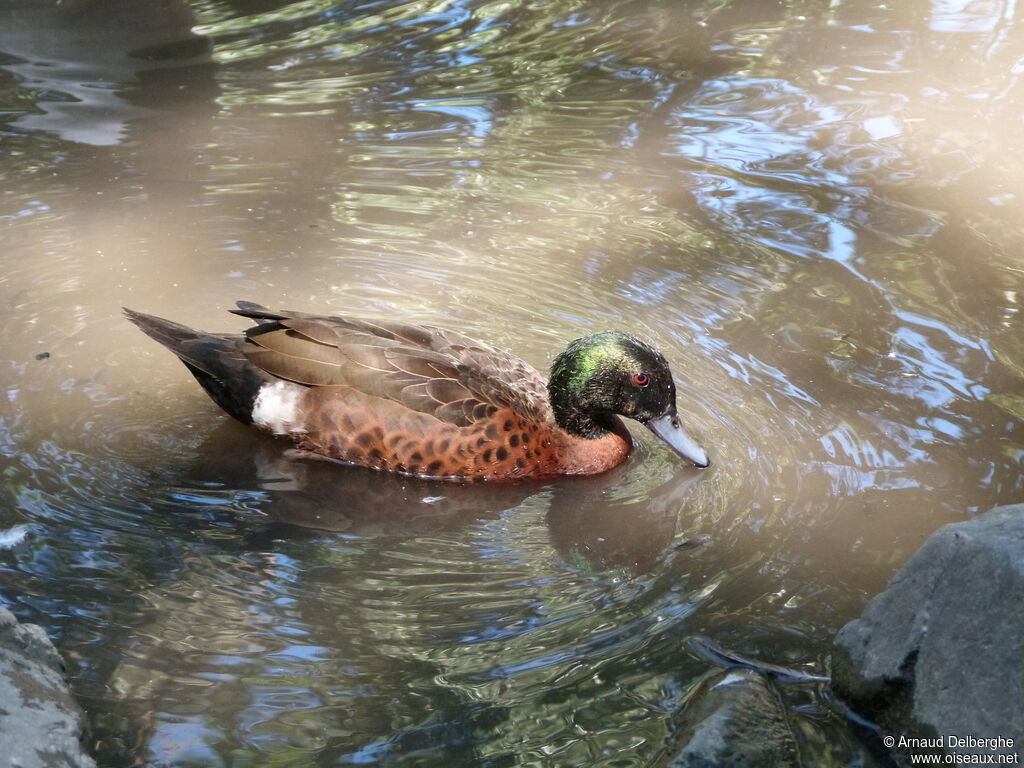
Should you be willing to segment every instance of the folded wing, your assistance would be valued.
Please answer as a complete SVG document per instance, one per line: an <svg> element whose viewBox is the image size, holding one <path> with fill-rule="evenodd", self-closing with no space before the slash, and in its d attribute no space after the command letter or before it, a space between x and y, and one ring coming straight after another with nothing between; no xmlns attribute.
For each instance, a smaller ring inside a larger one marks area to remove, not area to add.
<svg viewBox="0 0 1024 768"><path fill-rule="evenodd" d="M313 387L347 386L372 396L388 399L456 426L468 426L506 407L530 421L548 422L552 418L544 379L536 370L518 358L457 333L431 326L386 322L373 322L342 316L320 316L288 311L271 311L249 302L239 302L239 309L232 312L256 320L258 324L247 330L243 353L252 364L275 376Z"/></svg>

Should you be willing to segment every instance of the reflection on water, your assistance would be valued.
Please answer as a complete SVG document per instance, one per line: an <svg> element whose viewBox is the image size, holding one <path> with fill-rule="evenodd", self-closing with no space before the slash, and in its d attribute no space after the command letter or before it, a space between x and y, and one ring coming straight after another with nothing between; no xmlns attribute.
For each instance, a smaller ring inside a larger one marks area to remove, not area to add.
<svg viewBox="0 0 1024 768"><path fill-rule="evenodd" d="M0 531L27 525L0 555L4 603L54 636L93 721L96 753L105 764L645 765L660 752L676 710L709 670L685 643L697 634L742 655L820 671L830 637L937 526L1022 495L1024 345L1021 341L1024 13L1013 2L579 2L186 0L9 2L0 8L0 140L4 144L0 302L6 312L0 428ZM214 331L241 327L223 311L239 298L288 307L437 322L511 350L542 369L570 338L611 327L646 335L666 353L678 378L681 409L717 459L710 471L689 470L652 441L609 476L533 486L466 490L293 459L283 446L226 421L181 368L120 318L122 303ZM808 764L846 764L862 752L811 691L787 689Z"/></svg>

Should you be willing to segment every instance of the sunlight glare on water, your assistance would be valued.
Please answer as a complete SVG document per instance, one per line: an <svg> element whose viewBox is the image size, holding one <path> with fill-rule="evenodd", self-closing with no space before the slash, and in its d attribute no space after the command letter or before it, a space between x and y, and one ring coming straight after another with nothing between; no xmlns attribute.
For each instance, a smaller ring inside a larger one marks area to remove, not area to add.
<svg viewBox="0 0 1024 768"><path fill-rule="evenodd" d="M103 765L528 765L648 766L661 754L676 712L711 667L687 650L686 638L701 634L739 654L822 672L833 635L938 526L1021 497L1024 344L1021 340L1024 12L1012 1L625 2L228 0L9 0L0 10L0 220L4 225L0 300L6 311L0 427L0 531L18 531L0 551L0 600L22 619L42 624L68 660L72 685L92 721L92 748ZM282 446L226 419L176 360L120 317L122 304L212 331L239 331L244 323L224 312L239 298L292 309L437 323L514 352L543 371L569 340L602 329L624 329L654 341L675 371L681 416L714 461L704 472L686 466L644 431L630 462L602 477L506 488L441 485L290 459ZM833 712L806 690L787 690L808 765L873 764Z"/></svg>

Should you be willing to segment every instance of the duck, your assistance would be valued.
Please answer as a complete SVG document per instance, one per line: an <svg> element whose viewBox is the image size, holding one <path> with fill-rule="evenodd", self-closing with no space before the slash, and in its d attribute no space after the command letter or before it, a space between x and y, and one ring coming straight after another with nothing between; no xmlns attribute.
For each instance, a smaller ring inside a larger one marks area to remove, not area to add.
<svg viewBox="0 0 1024 768"><path fill-rule="evenodd" d="M698 467L710 466L708 454L684 429L677 413L675 384L666 358L648 343L621 331L599 332L574 340L552 361L549 378L514 355L454 331L430 325L269 309L253 302L239 301L231 312L254 321L242 334L206 333L166 319L124 308L125 317L179 358L214 402L234 419L292 443L295 453L421 478L456 481L510 481L600 474L624 462L634 446L622 416L644 425L685 460Z"/></svg>

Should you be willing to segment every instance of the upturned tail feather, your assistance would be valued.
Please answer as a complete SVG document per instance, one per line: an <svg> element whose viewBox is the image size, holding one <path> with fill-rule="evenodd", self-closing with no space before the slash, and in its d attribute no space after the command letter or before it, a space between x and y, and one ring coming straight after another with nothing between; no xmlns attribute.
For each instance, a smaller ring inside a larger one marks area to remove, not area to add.
<svg viewBox="0 0 1024 768"><path fill-rule="evenodd" d="M129 309L123 308L125 316L149 336L175 354L185 365L212 399L231 416L246 424L251 424L254 403L261 387L271 381L270 377L247 360L241 350L245 341L242 335L212 334L198 331L175 322ZM263 308L249 302L238 302L241 309L256 311Z"/></svg>

